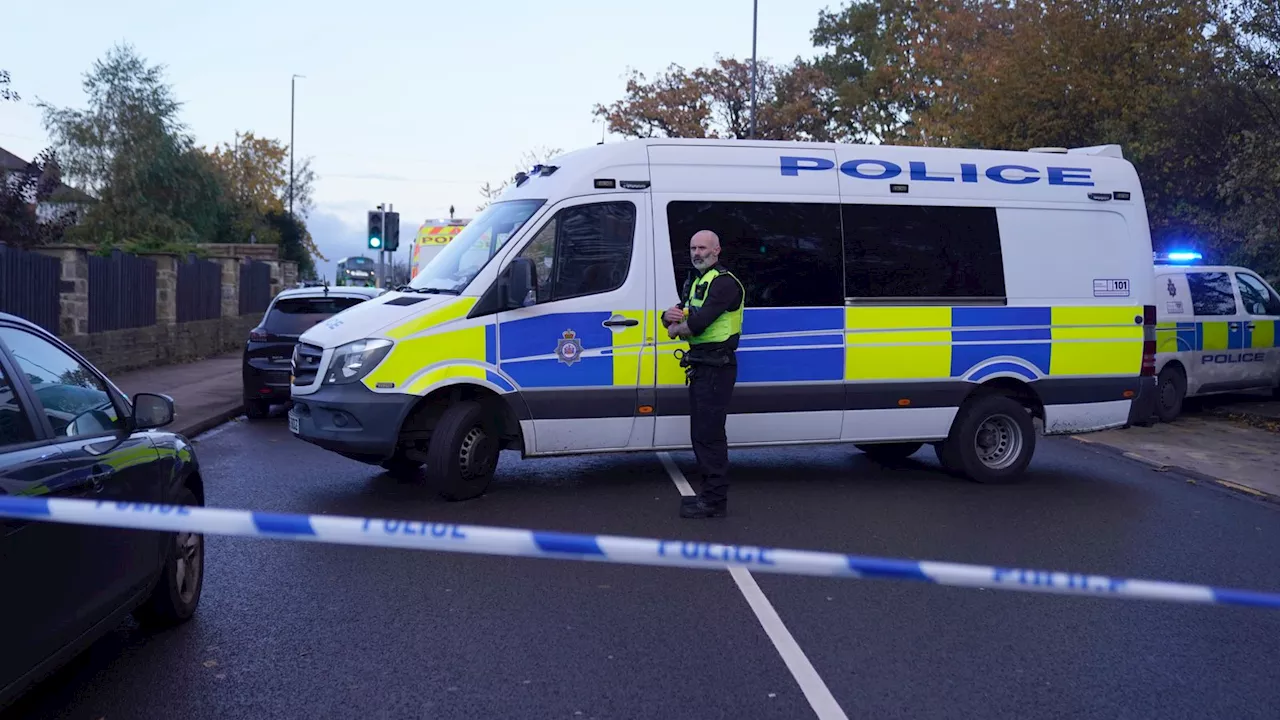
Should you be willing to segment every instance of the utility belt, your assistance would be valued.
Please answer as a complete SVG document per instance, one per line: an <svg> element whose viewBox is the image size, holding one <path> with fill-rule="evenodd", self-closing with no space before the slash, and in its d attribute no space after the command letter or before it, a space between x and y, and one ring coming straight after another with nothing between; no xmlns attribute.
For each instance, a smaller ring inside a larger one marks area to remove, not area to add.
<svg viewBox="0 0 1280 720"><path fill-rule="evenodd" d="M686 384L689 384L698 366L709 367L724 367L730 365L733 359L731 350L724 347L707 347L696 345L692 345L689 350L676 349L673 354L679 361L681 367L685 368Z"/></svg>

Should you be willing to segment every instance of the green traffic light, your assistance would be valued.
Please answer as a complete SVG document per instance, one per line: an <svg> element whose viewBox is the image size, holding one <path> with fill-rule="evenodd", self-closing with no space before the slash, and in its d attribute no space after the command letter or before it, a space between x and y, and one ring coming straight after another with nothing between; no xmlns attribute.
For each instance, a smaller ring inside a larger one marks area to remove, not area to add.
<svg viewBox="0 0 1280 720"><path fill-rule="evenodd" d="M370 238L370 246L375 248L381 246L381 240L375 236L374 238Z"/></svg>

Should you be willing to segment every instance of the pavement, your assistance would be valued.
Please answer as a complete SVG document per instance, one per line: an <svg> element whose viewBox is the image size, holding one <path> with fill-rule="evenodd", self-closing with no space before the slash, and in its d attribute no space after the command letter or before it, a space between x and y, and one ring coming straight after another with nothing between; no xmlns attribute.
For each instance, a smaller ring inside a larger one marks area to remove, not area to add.
<svg viewBox="0 0 1280 720"><path fill-rule="evenodd" d="M191 438L240 415L244 410L241 368L242 352L237 351L194 362L164 366L111 375L111 379L123 392L131 397L141 391L168 395L175 401L175 422L164 429L177 432Z"/></svg>
<svg viewBox="0 0 1280 720"><path fill-rule="evenodd" d="M128 620L13 708L8 718L185 718L348 717L729 718L1205 718L1273 718L1280 703L1280 613L1266 610L940 587L899 581L819 578L439 553L209 535L203 602L192 622L151 636ZM1149 468L1068 438L1042 439L1026 482L1007 486L974 484L943 474L928 448L902 463L882 466L846 445L735 451L729 518L691 522L677 517L680 492L661 456L650 453L530 460L506 453L490 493L473 501L449 504L414 482L397 482L377 468L349 461L291 437L278 407L272 419L226 425L204 434L197 445L210 506L370 516L749 544L1097 573L1278 591L1280 586L1280 506L1210 486L1154 478ZM672 453L676 467L692 477L690 453Z"/></svg>

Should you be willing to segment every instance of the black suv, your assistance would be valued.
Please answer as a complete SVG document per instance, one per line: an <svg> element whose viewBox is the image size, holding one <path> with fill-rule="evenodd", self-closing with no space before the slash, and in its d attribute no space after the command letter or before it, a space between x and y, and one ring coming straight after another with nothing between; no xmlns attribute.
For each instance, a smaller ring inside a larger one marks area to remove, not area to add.
<svg viewBox="0 0 1280 720"><path fill-rule="evenodd" d="M204 505L204 489L194 449L181 434L155 430L174 420L174 402L166 396L139 392L131 401L90 363L51 333L20 318L0 312L0 497L65 498L128 504ZM163 625L183 622L193 615L201 597L205 545L201 534L135 530L0 517L0 617L5 619L0 648L0 709L118 624L131 611L140 621Z"/></svg>
<svg viewBox="0 0 1280 720"><path fill-rule="evenodd" d="M386 292L380 288L315 286L285 290L276 296L267 310L261 323L251 331L244 350L242 368L246 412L249 418L265 418L272 404L284 403L291 398L291 357L300 336L313 326L348 308Z"/></svg>

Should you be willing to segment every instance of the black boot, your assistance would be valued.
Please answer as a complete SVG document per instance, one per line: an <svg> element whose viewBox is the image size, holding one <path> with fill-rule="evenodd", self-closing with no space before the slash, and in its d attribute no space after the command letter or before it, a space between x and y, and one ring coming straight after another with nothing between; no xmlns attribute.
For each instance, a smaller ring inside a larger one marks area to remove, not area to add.
<svg viewBox="0 0 1280 720"><path fill-rule="evenodd" d="M682 498L680 510L680 518L700 519L725 516L727 512L727 501L719 503L709 504L700 498L692 497Z"/></svg>

